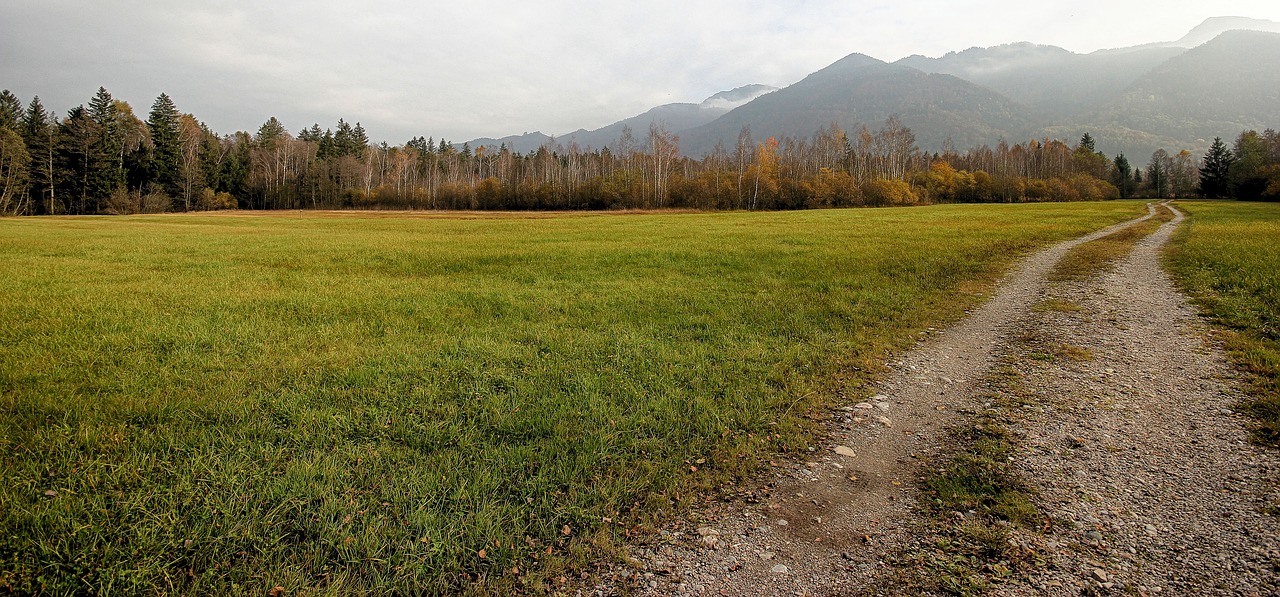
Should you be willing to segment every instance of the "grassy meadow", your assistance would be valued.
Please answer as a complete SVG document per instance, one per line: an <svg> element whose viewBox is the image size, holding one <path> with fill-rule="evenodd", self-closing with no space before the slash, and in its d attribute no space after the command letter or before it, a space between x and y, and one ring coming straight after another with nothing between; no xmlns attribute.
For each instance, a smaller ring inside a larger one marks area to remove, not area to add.
<svg viewBox="0 0 1280 597"><path fill-rule="evenodd" d="M805 452L819 426L809 416L833 404L860 399L887 351L907 346L921 329L959 317L1018 256L1033 248L1141 215L1143 201L757 213L427 217L422 215L295 213L0 219L0 591L66 593L294 593L539 592L598 560L658 516L724 489L785 453ZM1195 241L1209 224L1210 208L1192 207Z"/></svg>
<svg viewBox="0 0 1280 597"><path fill-rule="evenodd" d="M1251 395L1240 408L1255 418L1254 438L1265 444L1280 447L1280 203L1217 201L1179 201L1175 206L1188 213L1189 218L1177 235L1167 257L1171 269L1178 281L1201 305L1212 320L1224 329L1221 336L1234 361L1249 377L1252 387Z"/></svg>

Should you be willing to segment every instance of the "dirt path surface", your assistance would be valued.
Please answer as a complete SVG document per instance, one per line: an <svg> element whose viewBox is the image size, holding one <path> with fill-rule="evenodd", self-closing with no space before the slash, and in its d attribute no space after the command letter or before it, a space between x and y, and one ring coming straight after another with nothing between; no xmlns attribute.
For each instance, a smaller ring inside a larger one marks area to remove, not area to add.
<svg viewBox="0 0 1280 597"><path fill-rule="evenodd" d="M1050 286L1045 275L1069 249L1133 223L1136 219L1033 254L1000 285L994 298L952 329L933 332L911 351L895 360L877 395L833 413L830 444L816 449L804 463L778 465L754 492L758 499L713 505L663 529L656 543L632 548L632 566L618 571L594 592L663 595L857 595L894 574L887 562L913 542L919 463L945 449L948 425L962 421L957 413L991 407L979 397L990 395L982 380L997 363L1016 363L1037 402L1011 414L1020 452L1016 468L1036 488L1040 510L1057 522L1048 531L1019 537L1047 563L1031 575L996 586L995 594L1062 595L1126 590L1154 594L1279 594L1280 519L1261 510L1275 496L1280 472L1277 455L1248 445L1241 420L1228 409L1236 401L1222 355L1204 343L1204 332L1192 310L1159 270L1158 253L1177 221L1149 237L1113 272L1086 283ZM1074 346L1093 360L1050 362L1027 357L1027 341ZM1044 311L1031 309L1049 295L1080 305L1079 311Z"/></svg>
<svg viewBox="0 0 1280 597"><path fill-rule="evenodd" d="M1230 409L1239 399L1231 370L1221 352L1205 341L1206 331L1196 312L1174 288L1159 266L1159 250L1182 217L1178 217L1145 239L1112 271L1090 282L1051 287L1051 297L1080 310L1047 310L1028 321L1028 336L1043 349L1069 347L1082 358L1042 361L1019 354L1024 387L1035 399L1011 420L1021 449L1014 468L1034 487L1041 511L1056 522L1037 542L1049 565L1031 577L999 588L1002 594L1078 595L1084 593L1192 595L1280 595L1280 517L1264 512L1280 499L1280 453L1248 444L1243 419Z"/></svg>

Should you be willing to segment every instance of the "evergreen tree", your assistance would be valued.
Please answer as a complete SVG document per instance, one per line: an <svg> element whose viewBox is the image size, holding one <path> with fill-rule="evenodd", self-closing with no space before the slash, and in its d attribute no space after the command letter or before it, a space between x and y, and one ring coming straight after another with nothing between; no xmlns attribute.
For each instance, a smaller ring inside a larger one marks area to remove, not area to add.
<svg viewBox="0 0 1280 597"><path fill-rule="evenodd" d="M180 114L174 103L167 94L161 93L154 102L148 117L147 126L150 132L153 149L152 157L148 170L150 183L172 196L177 195L179 188L178 180L181 161L181 143L179 125Z"/></svg>
<svg viewBox="0 0 1280 597"><path fill-rule="evenodd" d="M369 140L365 130L358 121L353 131L352 139L351 154L359 158L363 156L369 144Z"/></svg>
<svg viewBox="0 0 1280 597"><path fill-rule="evenodd" d="M98 210L99 202L107 196L102 190L102 173L110 168L110 156L103 152L100 144L101 134L96 121L82 105L69 112L67 117L59 125L58 139L56 152L58 193L67 199L64 210L77 214L94 213Z"/></svg>
<svg viewBox="0 0 1280 597"><path fill-rule="evenodd" d="M55 161L56 125L51 115L47 113L38 96L32 99L19 125L32 160L30 192L33 208L39 212L53 214L55 207L55 188L56 176Z"/></svg>
<svg viewBox="0 0 1280 597"><path fill-rule="evenodd" d="M300 130L297 136L298 140L307 142L318 143L322 135L318 123L314 123L311 128L304 128Z"/></svg>
<svg viewBox="0 0 1280 597"><path fill-rule="evenodd" d="M1085 150L1091 153L1097 153L1095 141L1089 132L1085 132L1076 148Z"/></svg>
<svg viewBox="0 0 1280 597"><path fill-rule="evenodd" d="M326 129L319 142L319 148L317 153L317 157L324 159L335 157L337 153L335 137L330 129Z"/></svg>
<svg viewBox="0 0 1280 597"><path fill-rule="evenodd" d="M1200 192L1202 196L1209 198L1226 198L1229 194L1229 177L1234 157L1220 137L1215 137L1214 141L1205 157L1199 170L1200 174Z"/></svg>
<svg viewBox="0 0 1280 597"><path fill-rule="evenodd" d="M355 129L341 118L333 135L335 155L339 157L351 155L357 155L356 147L357 143Z"/></svg>
<svg viewBox="0 0 1280 597"><path fill-rule="evenodd" d="M1130 164L1124 154L1120 153L1115 158L1113 164L1113 181L1120 192L1121 198L1129 198L1134 185L1131 175L1132 169Z"/></svg>
<svg viewBox="0 0 1280 597"><path fill-rule="evenodd" d="M241 131L226 140L228 146L227 155L223 162L222 173L219 177L219 186L216 190L228 192L235 196L241 198L241 207L253 207L244 197L248 196L248 181L251 162L251 154L252 140L248 133Z"/></svg>
<svg viewBox="0 0 1280 597"><path fill-rule="evenodd" d="M254 143L260 147L270 149L275 147L276 143L284 139L288 136L288 132L283 125L276 117L272 116L260 127L258 132L254 139Z"/></svg>
<svg viewBox="0 0 1280 597"><path fill-rule="evenodd" d="M1099 178L1106 178L1106 174L1111 167L1110 161L1101 153L1097 151L1094 139L1087 131L1082 137L1072 153L1073 168L1075 172L1084 173Z"/></svg>
<svg viewBox="0 0 1280 597"><path fill-rule="evenodd" d="M104 87L100 87L94 97L90 99L88 114L95 123L98 136L97 151L108 157L109 162L98 170L91 179L91 195L100 201L105 199L125 182L121 160L117 159L124 151L118 124L114 98Z"/></svg>
<svg viewBox="0 0 1280 597"><path fill-rule="evenodd" d="M0 128L6 128L18 132L20 122L23 112L20 100L7 89L0 91Z"/></svg>

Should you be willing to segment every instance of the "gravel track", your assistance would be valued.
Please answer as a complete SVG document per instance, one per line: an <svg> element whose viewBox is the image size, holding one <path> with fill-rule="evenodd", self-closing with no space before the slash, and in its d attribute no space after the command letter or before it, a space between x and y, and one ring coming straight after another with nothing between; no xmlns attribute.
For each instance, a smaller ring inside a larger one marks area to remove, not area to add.
<svg viewBox="0 0 1280 597"><path fill-rule="evenodd" d="M1041 347L1077 347L1093 357L1044 362L1018 355L1024 386L1037 400L1012 418L1022 451L1014 466L1038 493L1038 507L1056 522L1045 535L1033 538L1049 565L1034 576L999 588L999 593L1023 595L1135 594L1198 595L1280 595L1280 517L1263 512L1280 497L1280 453L1248 443L1243 418L1231 410L1240 399L1238 382L1220 349L1206 340L1207 330L1192 306L1175 289L1159 265L1159 251L1183 217L1179 215L1137 245L1134 251L1111 271L1089 282L1052 286L1049 296L1079 306L1079 311L1046 311L1028 321L1027 329Z"/></svg>

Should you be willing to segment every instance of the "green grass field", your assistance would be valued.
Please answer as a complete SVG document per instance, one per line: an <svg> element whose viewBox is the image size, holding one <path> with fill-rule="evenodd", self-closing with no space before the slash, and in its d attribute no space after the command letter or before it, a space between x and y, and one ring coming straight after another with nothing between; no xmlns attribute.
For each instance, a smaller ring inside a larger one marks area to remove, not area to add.
<svg viewBox="0 0 1280 597"><path fill-rule="evenodd" d="M456 217L300 214L0 219L0 591L66 593L265 593L276 585L292 592L504 592L521 587L537 592L601 557L656 516L726 488L782 453L804 452L819 426L807 416L835 403L861 398L886 351L907 346L922 328L959 317L1020 253L1142 214L1142 201L761 213Z"/></svg>
<svg viewBox="0 0 1280 597"><path fill-rule="evenodd" d="M1169 264L1178 281L1225 331L1221 336L1235 363L1250 376L1251 396L1240 407L1256 419L1255 438L1262 443L1280 447L1280 203L1208 201L1193 202L1179 201L1177 207L1189 213L1189 220L1180 231L1169 253Z"/></svg>

